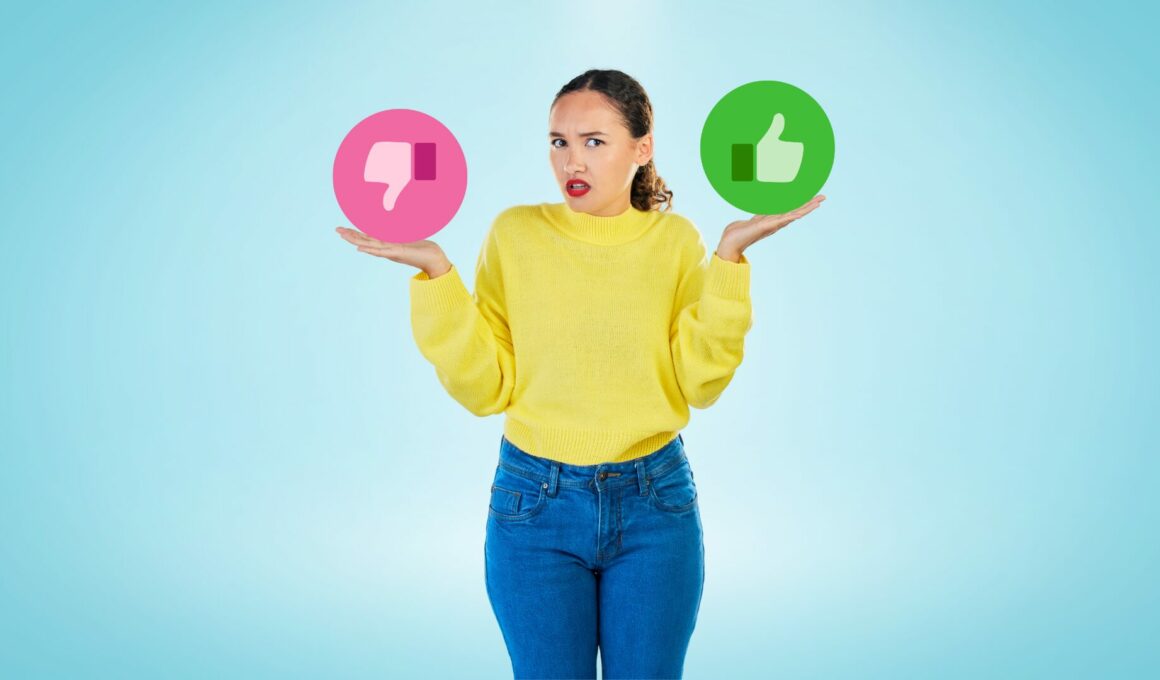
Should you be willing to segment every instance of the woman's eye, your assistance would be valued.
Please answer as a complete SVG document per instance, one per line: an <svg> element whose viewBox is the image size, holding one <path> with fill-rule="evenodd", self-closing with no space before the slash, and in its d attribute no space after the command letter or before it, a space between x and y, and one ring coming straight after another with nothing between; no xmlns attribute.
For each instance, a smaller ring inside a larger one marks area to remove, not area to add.
<svg viewBox="0 0 1160 680"><path fill-rule="evenodd" d="M604 141L594 138L590 138L586 141L596 142L598 146L604 144ZM564 141L558 138L551 141L554 148L561 148L555 143Z"/></svg>

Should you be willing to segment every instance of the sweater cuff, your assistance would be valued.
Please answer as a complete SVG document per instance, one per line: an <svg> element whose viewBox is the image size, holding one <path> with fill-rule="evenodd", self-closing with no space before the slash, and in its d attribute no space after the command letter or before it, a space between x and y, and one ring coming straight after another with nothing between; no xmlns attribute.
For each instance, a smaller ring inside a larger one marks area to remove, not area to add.
<svg viewBox="0 0 1160 680"><path fill-rule="evenodd" d="M456 267L452 264L449 271L435 278L430 278L426 272L421 271L410 278L410 289L412 301L415 308L420 309L429 309L436 312L445 312L461 306L465 303L474 305L474 299L468 291L460 276Z"/></svg>
<svg viewBox="0 0 1160 680"><path fill-rule="evenodd" d="M714 252L711 257L704 289L706 293L724 298L738 300L747 300L749 296L751 266L744 254L740 254L740 261L736 263L722 259Z"/></svg>

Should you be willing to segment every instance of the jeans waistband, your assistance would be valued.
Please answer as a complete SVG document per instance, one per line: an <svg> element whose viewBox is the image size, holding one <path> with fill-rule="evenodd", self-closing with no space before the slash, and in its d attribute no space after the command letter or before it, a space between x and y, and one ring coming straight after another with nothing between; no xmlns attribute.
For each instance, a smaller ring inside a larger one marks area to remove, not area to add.
<svg viewBox="0 0 1160 680"><path fill-rule="evenodd" d="M549 495L555 495L556 487L587 487L598 485L602 488L613 488L630 484L637 484L646 489L646 480L658 477L686 461L682 434L678 435L660 449L631 460L590 465L572 465L537 456L522 450L501 434L499 465L514 474L518 474L538 482L548 483Z"/></svg>

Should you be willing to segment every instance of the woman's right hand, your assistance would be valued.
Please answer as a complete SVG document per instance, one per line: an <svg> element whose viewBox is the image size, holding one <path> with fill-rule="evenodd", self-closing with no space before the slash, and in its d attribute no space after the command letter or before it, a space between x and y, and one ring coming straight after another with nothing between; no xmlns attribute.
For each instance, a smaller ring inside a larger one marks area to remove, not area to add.
<svg viewBox="0 0 1160 680"><path fill-rule="evenodd" d="M429 278L435 278L449 272L451 264L439 245L429 240L423 240L407 243L398 243L384 242L366 235L355 229L337 227L336 230L343 239L357 246L359 251L405 264L413 266L427 273Z"/></svg>

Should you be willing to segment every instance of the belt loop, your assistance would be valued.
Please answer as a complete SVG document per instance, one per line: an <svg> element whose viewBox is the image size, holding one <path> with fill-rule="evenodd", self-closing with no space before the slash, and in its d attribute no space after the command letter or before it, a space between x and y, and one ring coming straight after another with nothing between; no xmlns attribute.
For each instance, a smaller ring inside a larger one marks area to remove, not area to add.
<svg viewBox="0 0 1160 680"><path fill-rule="evenodd" d="M550 466L548 487L547 494L552 497L555 497L558 485L557 485L560 469L560 464L557 462L552 462Z"/></svg>
<svg viewBox="0 0 1160 680"><path fill-rule="evenodd" d="M648 492L648 481L644 463L638 460L634 464L636 469L640 496L645 496Z"/></svg>

